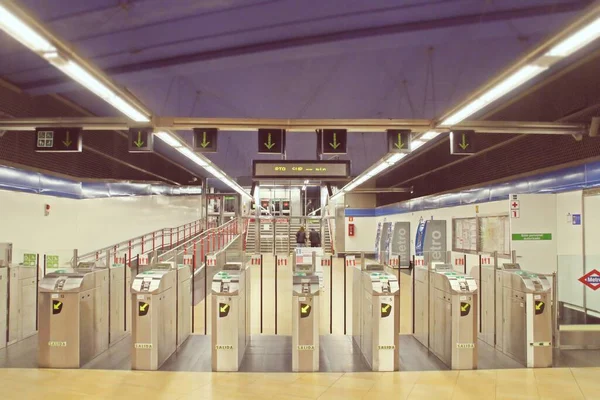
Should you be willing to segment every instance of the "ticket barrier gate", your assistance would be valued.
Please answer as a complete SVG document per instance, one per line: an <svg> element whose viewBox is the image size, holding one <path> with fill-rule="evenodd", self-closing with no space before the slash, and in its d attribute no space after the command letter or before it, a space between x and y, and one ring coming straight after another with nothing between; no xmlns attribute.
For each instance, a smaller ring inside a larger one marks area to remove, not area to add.
<svg viewBox="0 0 600 400"><path fill-rule="evenodd" d="M212 294L212 327L211 331L212 351L212 371L218 371L233 372L238 371L244 356L247 344L249 339L246 322L247 309L245 268L242 263L234 263L230 262L225 264L222 270L213 277L211 288Z"/></svg>
<svg viewBox="0 0 600 400"><path fill-rule="evenodd" d="M553 363L552 336L552 312L551 285L547 277L538 275L521 270L520 264L504 264L501 269L497 270L497 282L496 301L496 317L498 329L496 347L506 354L530 367L536 368L551 367Z"/></svg>
<svg viewBox="0 0 600 400"><path fill-rule="evenodd" d="M133 281L131 288L132 318L132 370L156 370L176 351L177 345L176 319L177 313L177 280L178 271L173 263L154 264L151 269L137 275Z"/></svg>
<svg viewBox="0 0 600 400"><path fill-rule="evenodd" d="M12 243L0 243L0 300L0 331L7 334L0 334L0 349L36 334L37 330L37 310L38 305L36 300L37 284L37 265L30 265L15 265L12 260Z"/></svg>
<svg viewBox="0 0 600 400"><path fill-rule="evenodd" d="M312 372L319 371L319 331L320 309L320 282L315 270L316 254L313 252L310 263L305 262L301 263L293 262L292 321L292 371L297 372Z"/></svg>
<svg viewBox="0 0 600 400"><path fill-rule="evenodd" d="M109 295L108 280L109 269L99 262L93 263L80 263L72 272L60 271L49 273L39 283L39 315L38 358L39 366L43 368L79 368L106 350L109 346L108 337L109 328L108 323L108 299Z"/></svg>
<svg viewBox="0 0 600 400"><path fill-rule="evenodd" d="M398 279L395 275L384 271L384 266L380 264L366 265L361 273L359 298L354 300L360 303L359 326L360 331L357 343L365 359L373 371L399 371L399 336L400 316L399 311L400 303Z"/></svg>
<svg viewBox="0 0 600 400"><path fill-rule="evenodd" d="M477 369L478 354L477 349L477 284L473 278L453 271L452 265L435 263L430 270L426 267L422 268L415 268L415 291L422 290L428 295L415 298L416 338L433 352L440 360L453 369Z"/></svg>

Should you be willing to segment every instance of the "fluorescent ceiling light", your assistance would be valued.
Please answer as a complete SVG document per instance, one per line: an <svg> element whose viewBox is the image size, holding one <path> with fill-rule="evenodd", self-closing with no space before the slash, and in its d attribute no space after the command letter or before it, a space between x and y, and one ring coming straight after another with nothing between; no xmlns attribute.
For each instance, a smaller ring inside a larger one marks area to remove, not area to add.
<svg viewBox="0 0 600 400"><path fill-rule="evenodd" d="M48 41L28 26L16 16L0 4L0 28L15 39L33 51L39 53L56 51L56 48Z"/></svg>
<svg viewBox="0 0 600 400"><path fill-rule="evenodd" d="M149 118L143 114L101 82L91 74L79 65L73 61L64 62L61 60L52 64L74 80L104 100L136 122L149 122Z"/></svg>
<svg viewBox="0 0 600 400"><path fill-rule="evenodd" d="M386 164L387 162L390 166L393 165L399 161L407 155L403 153L395 153L387 159L385 160Z"/></svg>
<svg viewBox="0 0 600 400"><path fill-rule="evenodd" d="M387 168L388 168L389 165L385 163L382 163L376 166L376 167L365 174L366 176L371 177L372 177L378 174Z"/></svg>
<svg viewBox="0 0 600 400"><path fill-rule="evenodd" d="M462 121L504 95L523 84L547 69L545 66L531 65L526 65L493 87L478 98L474 100L449 117L442 121L441 126L452 126Z"/></svg>
<svg viewBox="0 0 600 400"><path fill-rule="evenodd" d="M562 57L566 57L600 37L600 17L594 21L573 34L555 46L546 54L547 56Z"/></svg>
<svg viewBox="0 0 600 400"><path fill-rule="evenodd" d="M417 149L426 143L422 140L415 140L411 142L411 151L413 151Z"/></svg>
<svg viewBox="0 0 600 400"><path fill-rule="evenodd" d="M178 151L203 168L209 165L206 161L193 152L193 151L186 147L181 147L176 149L178 150Z"/></svg>
<svg viewBox="0 0 600 400"><path fill-rule="evenodd" d="M160 132L155 132L155 135L167 144L175 148L182 147L182 143L169 133L167 132L162 131Z"/></svg>
<svg viewBox="0 0 600 400"><path fill-rule="evenodd" d="M427 131L429 132L425 132L422 136L421 134L420 139L425 140L429 140L433 139L439 135L441 133L434 131Z"/></svg>

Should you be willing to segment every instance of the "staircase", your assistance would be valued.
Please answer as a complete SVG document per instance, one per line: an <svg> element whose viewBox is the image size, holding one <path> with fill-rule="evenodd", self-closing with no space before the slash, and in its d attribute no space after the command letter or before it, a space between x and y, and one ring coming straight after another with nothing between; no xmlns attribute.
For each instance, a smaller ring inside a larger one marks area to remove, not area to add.
<svg viewBox="0 0 600 400"><path fill-rule="evenodd" d="M284 254L288 252L288 244L291 252L296 246L296 233L302 224L299 222L294 222L289 225L280 223L275 225L275 251L279 254ZM261 227L261 234L260 253L273 253L273 224L263 224ZM254 223L250 223L246 235L246 253L252 253L256 252L256 229ZM323 236L321 239L322 245L326 253L332 253L331 242L331 236L327 222L324 226ZM305 228L307 232L307 236L311 229L319 230L320 222L318 219L313 222L310 221ZM264 230L263 225L268 225L270 229Z"/></svg>

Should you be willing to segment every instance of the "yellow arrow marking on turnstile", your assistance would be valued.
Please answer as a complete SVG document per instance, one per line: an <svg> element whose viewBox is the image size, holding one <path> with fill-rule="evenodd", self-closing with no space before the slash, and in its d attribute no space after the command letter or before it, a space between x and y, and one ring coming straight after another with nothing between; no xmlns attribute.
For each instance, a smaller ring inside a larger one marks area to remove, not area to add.
<svg viewBox="0 0 600 400"><path fill-rule="evenodd" d="M382 312L387 312L388 310L391 306L388 304L383 307L382 308Z"/></svg>
<svg viewBox="0 0 600 400"><path fill-rule="evenodd" d="M468 310L470 305L468 304L470 303L466 303L462 306L461 307L461 311L463 311L464 312Z"/></svg>
<svg viewBox="0 0 600 400"><path fill-rule="evenodd" d="M62 306L62 302L58 302L56 303L55 303L53 307L54 307L55 310L61 309L59 308Z"/></svg>
<svg viewBox="0 0 600 400"><path fill-rule="evenodd" d="M150 304L146 303L144 305L140 306L140 311L145 311L145 310L148 306Z"/></svg>
<svg viewBox="0 0 600 400"><path fill-rule="evenodd" d="M229 307L228 303L227 305L226 303L224 306L220 308L221 313L222 312L226 312Z"/></svg>
<svg viewBox="0 0 600 400"><path fill-rule="evenodd" d="M310 305L305 305L307 306L301 307L302 314L303 313L307 313L309 311L310 307Z"/></svg>
<svg viewBox="0 0 600 400"><path fill-rule="evenodd" d="M542 308L544 304L543 302L540 302L535 305L536 310L541 310L541 308Z"/></svg>

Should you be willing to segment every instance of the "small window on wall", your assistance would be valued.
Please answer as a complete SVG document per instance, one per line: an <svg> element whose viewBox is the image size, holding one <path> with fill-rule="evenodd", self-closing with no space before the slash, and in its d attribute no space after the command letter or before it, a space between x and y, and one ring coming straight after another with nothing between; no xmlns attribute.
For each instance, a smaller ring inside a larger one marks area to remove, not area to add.
<svg viewBox="0 0 600 400"><path fill-rule="evenodd" d="M509 220L508 215L500 215L498 216L489 216L479 218L479 236L480 250L481 252L490 253L497 252L500 256L504 255L506 256L510 254L510 243Z"/></svg>
<svg viewBox="0 0 600 400"><path fill-rule="evenodd" d="M476 253L478 250L478 239L477 218L457 218L452 220L453 228L453 251L457 252L472 253Z"/></svg>

